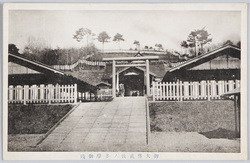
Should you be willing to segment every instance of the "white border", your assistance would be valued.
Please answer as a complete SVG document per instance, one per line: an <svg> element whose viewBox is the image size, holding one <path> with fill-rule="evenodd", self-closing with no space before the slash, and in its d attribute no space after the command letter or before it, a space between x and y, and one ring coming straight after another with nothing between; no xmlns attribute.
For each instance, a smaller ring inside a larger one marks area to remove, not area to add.
<svg viewBox="0 0 250 163"><path fill-rule="evenodd" d="M130 3L117 4L111 3L107 4L101 3L97 3L93 4L87 3L82 4L78 3L71 4L65 3L60 4L56 3L42 4L44 3L13 3L11 4L4 4L3 15L3 64L3 113L3 158L7 160L81 160L79 155L84 152L7 152L7 105L7 99L8 75L8 54L8 32L8 10L20 9L27 10L173 10L177 11L200 10L206 10L215 11L219 10L228 11L234 10L241 11L241 153L170 153L164 153L158 152L160 156L159 160L243 160L247 159L247 5L242 3L197 3L193 4L187 3L176 4L158 3L138 3L134 4ZM98 152L104 154L113 152ZM119 156L117 159L122 160ZM96 154L97 152L90 152ZM136 154L135 152L128 152ZM120 153L126 153L125 151ZM140 152L144 154L146 152ZM155 160L153 157L151 160Z"/></svg>

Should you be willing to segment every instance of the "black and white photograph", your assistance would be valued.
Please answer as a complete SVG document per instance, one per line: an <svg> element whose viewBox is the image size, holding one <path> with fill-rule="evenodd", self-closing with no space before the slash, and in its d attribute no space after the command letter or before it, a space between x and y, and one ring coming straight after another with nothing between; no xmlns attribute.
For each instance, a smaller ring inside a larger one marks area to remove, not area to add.
<svg viewBox="0 0 250 163"><path fill-rule="evenodd" d="M3 144L4 158L8 160L57 159L90 160L152 160L175 159L246 159L247 153L247 79L246 75L247 65L247 24L247 5L243 3L202 4L138 3L118 4L112 3L98 4L88 3L70 4L48 3L32 4L10 3L4 4L4 8L3 87Z"/></svg>

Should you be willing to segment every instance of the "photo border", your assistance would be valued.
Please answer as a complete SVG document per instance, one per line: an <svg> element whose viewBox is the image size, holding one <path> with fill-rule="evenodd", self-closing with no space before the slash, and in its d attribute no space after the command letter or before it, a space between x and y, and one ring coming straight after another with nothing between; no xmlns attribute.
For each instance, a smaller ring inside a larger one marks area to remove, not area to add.
<svg viewBox="0 0 250 163"><path fill-rule="evenodd" d="M43 3L27 4L21 3L4 4L3 13L3 54L8 54L8 16L7 11L15 9L52 10L72 10L72 6L76 10L95 10L99 9L104 10L161 10L174 10L173 8L179 7L183 11L193 10L199 8L199 10L209 10L214 11L221 10L226 11L237 10L241 10L241 118L241 153L199 153L191 152L193 153L173 152L158 152L160 156L159 160L202 160L206 159L213 160L243 160L247 159L247 34L247 4L225 3L216 4L212 3L198 3L194 4L186 3L177 4L159 3L149 3L150 5L143 3L125 3L121 4L107 3L101 3L91 4L87 3L81 4L73 3L75 4L67 3L62 4L54 3L47 4ZM3 55L3 91L3 153L4 159L11 160L55 160L59 159L70 160L82 160L79 156L83 153L89 154L89 152L7 152L7 145L7 109L8 105L7 100L7 96L8 80L8 60L8 55ZM100 153L104 154L109 153L115 153L113 152L90 152L95 154ZM141 153L156 153L154 152L139 152ZM122 160L119 156L116 160ZM126 152L114 152L117 153L128 153ZM131 153L137 154L138 152L128 152ZM140 161L144 159L136 159ZM124 6L129 7L129 9L124 7ZM151 160L156 160L152 158Z"/></svg>

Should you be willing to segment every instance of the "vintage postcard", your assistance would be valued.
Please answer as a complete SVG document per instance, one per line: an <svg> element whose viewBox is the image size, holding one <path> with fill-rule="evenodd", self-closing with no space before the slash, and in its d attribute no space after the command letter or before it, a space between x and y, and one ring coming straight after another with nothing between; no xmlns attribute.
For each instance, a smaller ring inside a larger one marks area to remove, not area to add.
<svg viewBox="0 0 250 163"><path fill-rule="evenodd" d="M175 3L75 3L4 3L3 62L3 155L5 160L145 160L247 160L247 4L241 3L207 3L201 4Z"/></svg>

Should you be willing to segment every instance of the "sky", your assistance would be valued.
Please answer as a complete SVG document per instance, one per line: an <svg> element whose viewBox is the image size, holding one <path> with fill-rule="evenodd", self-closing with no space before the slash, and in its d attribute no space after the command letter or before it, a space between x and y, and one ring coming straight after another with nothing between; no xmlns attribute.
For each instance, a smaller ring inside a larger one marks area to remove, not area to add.
<svg viewBox="0 0 250 163"><path fill-rule="evenodd" d="M213 40L212 43L217 44L227 40L230 40L236 42L240 40L240 29L241 27L240 12L234 11L169 11L165 10L145 11L141 10L121 11L94 11L50 10L9 10L9 42L14 44L22 51L29 37L34 37L43 41L52 48L62 48L79 47L86 44L86 40L80 43L73 39L73 34L80 28L88 28L97 35L103 31L106 31L111 38L109 42L104 45L106 49L119 49L118 44L112 41L115 34L118 33L122 34L125 41L120 44L121 48L124 49L135 48L134 40L139 40L142 47L147 46L152 47L156 44L162 44L164 49L170 49L181 50L180 42L187 39L188 34L195 29L202 29L203 27L212 35L210 36ZM96 40L92 41L98 48L102 48L102 44Z"/></svg>

